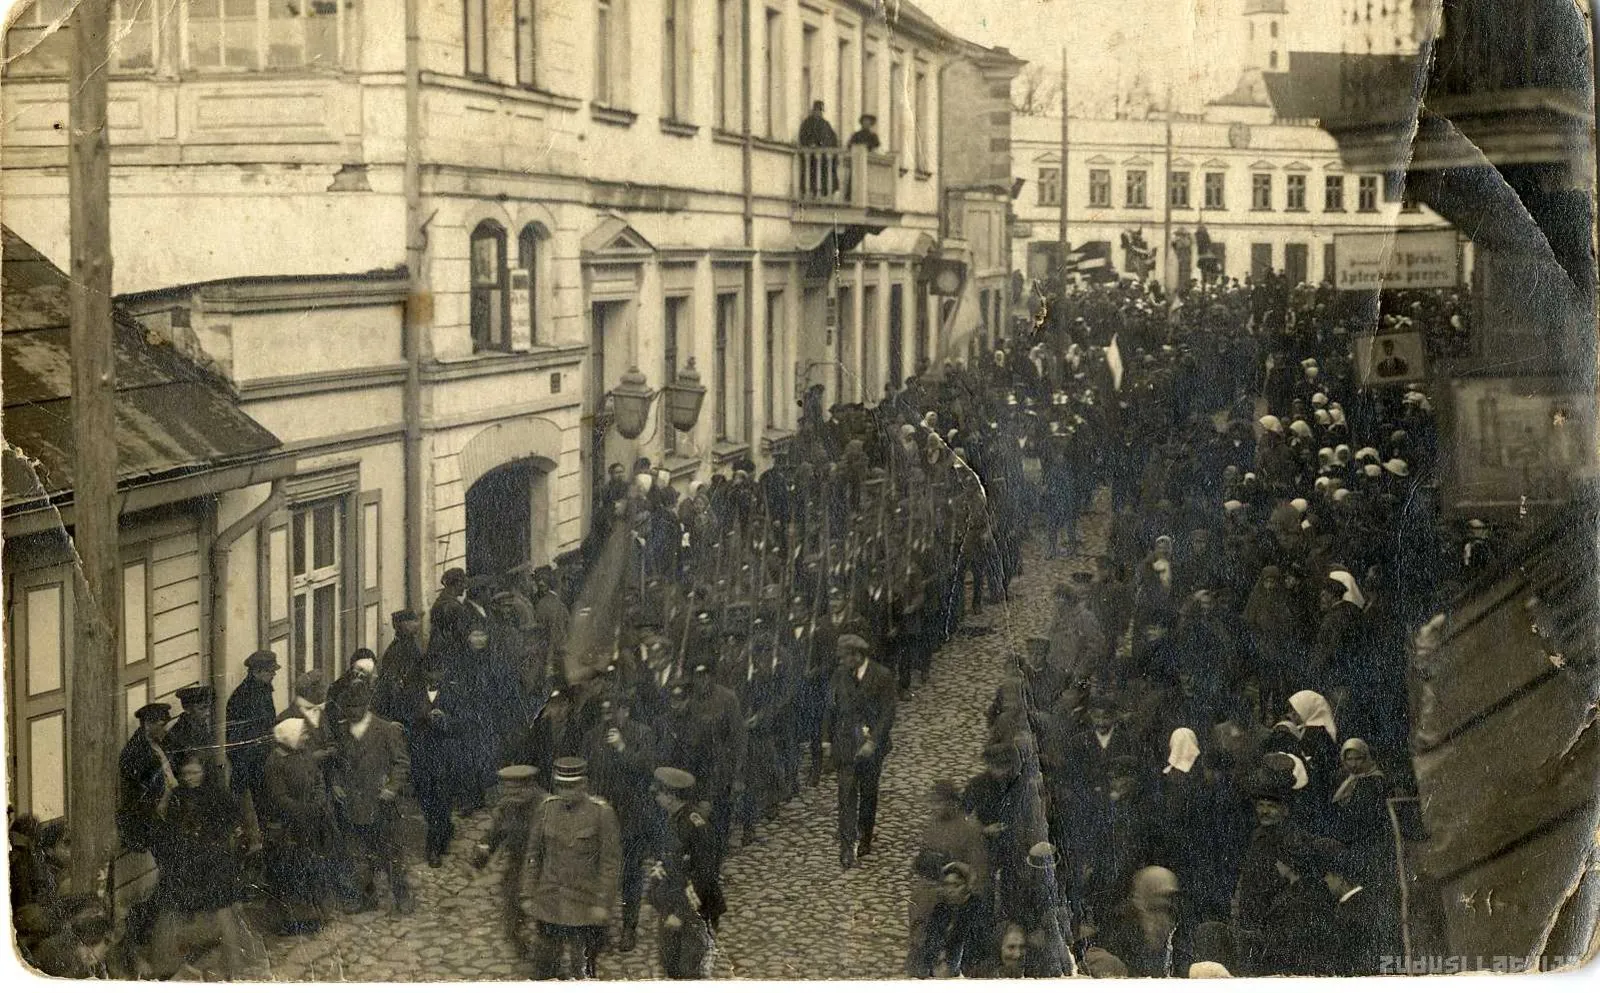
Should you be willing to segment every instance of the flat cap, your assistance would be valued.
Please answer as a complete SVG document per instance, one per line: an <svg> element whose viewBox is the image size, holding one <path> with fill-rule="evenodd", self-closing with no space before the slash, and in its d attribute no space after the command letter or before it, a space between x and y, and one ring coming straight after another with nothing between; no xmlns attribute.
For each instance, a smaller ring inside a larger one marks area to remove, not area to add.
<svg viewBox="0 0 1600 993"><path fill-rule="evenodd" d="M654 770L654 780L662 789L678 792L688 791L694 787L696 780L692 774L684 770L673 767L660 767Z"/></svg>
<svg viewBox="0 0 1600 993"><path fill-rule="evenodd" d="M326 678L320 670L315 670L299 677L295 690L295 695L312 704L321 704L326 701L327 689Z"/></svg>
<svg viewBox="0 0 1600 993"><path fill-rule="evenodd" d="M213 702L215 697L215 692L210 686L200 685L182 687L176 691L177 698L186 708L191 706L209 704Z"/></svg>
<svg viewBox="0 0 1600 993"><path fill-rule="evenodd" d="M568 756L556 760L553 767L554 777L554 782L575 782L584 779L587 773L587 763L583 758Z"/></svg>
<svg viewBox="0 0 1600 993"><path fill-rule="evenodd" d="M394 611L391 615L391 621L396 624L404 622L420 620L417 612L409 607L401 610Z"/></svg>
<svg viewBox="0 0 1600 993"><path fill-rule="evenodd" d="M135 713L135 717L141 721L147 721L158 720L164 722L171 720L171 705L167 703L149 703L139 708Z"/></svg>
<svg viewBox="0 0 1600 993"><path fill-rule="evenodd" d="M867 641L858 635L852 634L846 634L838 638L836 645L839 650L851 649L864 653L870 650Z"/></svg>
<svg viewBox="0 0 1600 993"><path fill-rule="evenodd" d="M441 582L443 586L465 585L467 578L466 572L462 569L458 567L454 567L445 571L441 578Z"/></svg>
<svg viewBox="0 0 1600 993"><path fill-rule="evenodd" d="M246 670L269 669L276 669L280 668L276 654L272 651L263 649L254 652L245 660Z"/></svg>

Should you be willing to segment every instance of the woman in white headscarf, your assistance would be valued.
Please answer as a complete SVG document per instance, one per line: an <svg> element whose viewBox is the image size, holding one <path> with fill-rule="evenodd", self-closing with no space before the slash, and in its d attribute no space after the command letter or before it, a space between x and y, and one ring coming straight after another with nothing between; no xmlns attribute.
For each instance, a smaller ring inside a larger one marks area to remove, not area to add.
<svg viewBox="0 0 1600 993"><path fill-rule="evenodd" d="M1158 849L1151 855L1161 864L1169 867L1192 886L1207 857L1206 847L1211 843L1208 829L1211 809L1210 794L1200 762L1201 748L1195 731L1187 727L1173 729L1169 737L1169 754L1160 778L1159 801L1162 815L1157 829Z"/></svg>
<svg viewBox="0 0 1600 993"><path fill-rule="evenodd" d="M287 718L273 726L274 747L266 762L265 787L269 801L264 832L266 875L279 934L310 934L322 928L325 907L336 872L332 859L337 832L329 793L317 755L309 746L311 739L304 718Z"/></svg>
<svg viewBox="0 0 1600 993"><path fill-rule="evenodd" d="M1309 782L1306 788L1310 815L1313 820L1312 829L1325 828L1331 816L1331 797L1338 773L1337 727L1332 708L1325 697L1313 690L1302 690L1290 696L1289 711L1268 740L1267 751L1283 751L1300 758L1305 764ZM1280 733L1286 726L1294 738L1287 742Z"/></svg>

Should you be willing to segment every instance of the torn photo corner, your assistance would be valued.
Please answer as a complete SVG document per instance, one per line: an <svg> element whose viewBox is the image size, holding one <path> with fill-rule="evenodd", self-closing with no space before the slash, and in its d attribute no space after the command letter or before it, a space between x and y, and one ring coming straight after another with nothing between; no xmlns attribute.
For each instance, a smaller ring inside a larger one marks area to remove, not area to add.
<svg viewBox="0 0 1600 993"><path fill-rule="evenodd" d="M1453 976L1574 970L1596 949L1600 807L1594 20L1587 0L395 0L4 0L0 311L6 765L14 970L64 978L305 981Z"/></svg>

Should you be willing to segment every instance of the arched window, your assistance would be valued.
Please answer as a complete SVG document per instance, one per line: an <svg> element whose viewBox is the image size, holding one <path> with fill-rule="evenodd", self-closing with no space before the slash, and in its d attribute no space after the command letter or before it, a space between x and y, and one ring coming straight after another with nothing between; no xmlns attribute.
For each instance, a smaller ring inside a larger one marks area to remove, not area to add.
<svg viewBox="0 0 1600 993"><path fill-rule="evenodd" d="M505 230L495 222L485 220L474 229L471 242L471 333L474 351L505 350L508 346L508 287Z"/></svg>
<svg viewBox="0 0 1600 993"><path fill-rule="evenodd" d="M525 319L530 330L529 339L533 344L545 344L539 321L539 232L535 225L529 224L520 231L518 242L518 283L525 281L525 286L514 287L519 291L515 296L519 307L525 306L525 314L513 314L513 320Z"/></svg>
<svg viewBox="0 0 1600 993"><path fill-rule="evenodd" d="M1270 36L1275 39L1279 36L1279 26L1278 22L1274 21L1270 23Z"/></svg>

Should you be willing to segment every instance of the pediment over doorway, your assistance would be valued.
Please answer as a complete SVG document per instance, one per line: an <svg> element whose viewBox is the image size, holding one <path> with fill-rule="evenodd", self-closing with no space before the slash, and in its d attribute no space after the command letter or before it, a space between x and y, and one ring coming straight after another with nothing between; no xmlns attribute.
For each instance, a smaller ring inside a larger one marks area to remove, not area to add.
<svg viewBox="0 0 1600 993"><path fill-rule="evenodd" d="M623 259L632 259L655 253L655 247L620 216L610 215L603 218L600 223L585 236L581 245L583 254L587 257Z"/></svg>

